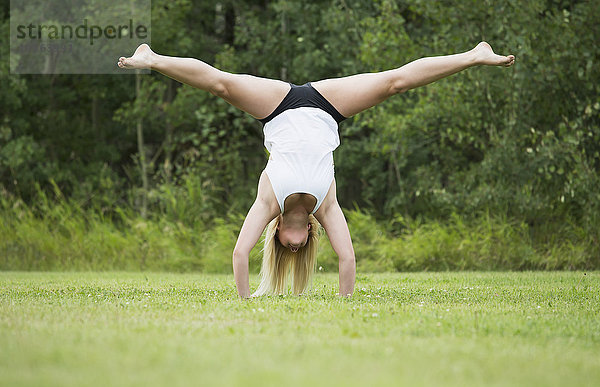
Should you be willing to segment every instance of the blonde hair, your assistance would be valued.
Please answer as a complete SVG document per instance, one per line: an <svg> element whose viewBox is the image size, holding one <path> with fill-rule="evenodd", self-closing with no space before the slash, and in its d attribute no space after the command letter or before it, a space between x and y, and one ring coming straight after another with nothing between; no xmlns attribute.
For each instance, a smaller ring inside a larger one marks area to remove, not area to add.
<svg viewBox="0 0 600 387"><path fill-rule="evenodd" d="M254 295L259 296L269 294L281 294L285 293L287 286L288 271L291 275L292 283L292 292L296 295L302 294L309 286L315 269L319 235L319 224L315 217L311 214L308 220L311 226L308 232L308 239L306 245L302 247L295 253L282 245L276 235L281 216L278 216L269 223L266 231L263 252L263 259L260 273L261 281L259 286Z"/></svg>

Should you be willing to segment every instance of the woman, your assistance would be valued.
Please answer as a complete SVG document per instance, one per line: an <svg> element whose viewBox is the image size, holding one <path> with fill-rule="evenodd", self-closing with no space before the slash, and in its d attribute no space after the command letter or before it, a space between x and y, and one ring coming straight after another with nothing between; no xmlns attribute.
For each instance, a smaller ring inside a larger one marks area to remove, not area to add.
<svg viewBox="0 0 600 387"><path fill-rule="evenodd" d="M257 196L245 219L233 253L234 277L239 295L244 298L250 297L248 266L249 254L268 224L261 275L261 283L255 295L284 292L287 273L291 265L292 287L295 294L303 293L314 270L318 229L317 221L324 228L339 259L339 295L350 296L353 292L355 277L355 258L350 235L345 218L337 201L332 151L339 145L338 126L339 122L377 104L394 95L425 85L473 66L482 65L509 66L514 63L514 55L504 56L495 54L489 44L483 41L470 51L453 55L422 58L392 70L318 81L300 86L292 85L282 81L224 72L196 59L161 56L155 53L145 44L140 45L131 58L119 57L118 66L122 68L152 69L181 82L210 92L263 122L266 148L270 151L270 158L259 180Z"/></svg>

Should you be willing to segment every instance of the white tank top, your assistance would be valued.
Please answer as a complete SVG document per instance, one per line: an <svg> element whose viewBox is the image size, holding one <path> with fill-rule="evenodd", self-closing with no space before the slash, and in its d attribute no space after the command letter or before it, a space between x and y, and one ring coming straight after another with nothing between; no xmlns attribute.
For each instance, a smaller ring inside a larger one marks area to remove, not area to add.
<svg viewBox="0 0 600 387"><path fill-rule="evenodd" d="M296 193L305 193L314 196L317 201L312 213L316 212L325 198L334 178L333 152L340 144L337 122L330 114L321 109L313 107L300 107L287 110L279 114L264 125L263 130L265 138L264 145L271 154L265 170L271 183L281 211L283 214L285 199L290 195Z"/></svg>

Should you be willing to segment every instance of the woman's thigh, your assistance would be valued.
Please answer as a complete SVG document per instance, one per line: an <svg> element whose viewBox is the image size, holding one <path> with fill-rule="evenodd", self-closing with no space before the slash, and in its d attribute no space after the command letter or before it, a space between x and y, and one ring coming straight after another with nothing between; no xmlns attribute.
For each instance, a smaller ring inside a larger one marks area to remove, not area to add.
<svg viewBox="0 0 600 387"><path fill-rule="evenodd" d="M290 90L290 85L283 81L258 77L250 75L223 73L222 79L221 83L223 87L217 90L216 94L224 99L233 105L259 119L265 118L275 110Z"/></svg>
<svg viewBox="0 0 600 387"><path fill-rule="evenodd" d="M320 93L345 117L350 117L383 101L396 93L394 85L395 78L393 71L383 71L385 72L359 74L346 77L329 79L319 81L310 83Z"/></svg>

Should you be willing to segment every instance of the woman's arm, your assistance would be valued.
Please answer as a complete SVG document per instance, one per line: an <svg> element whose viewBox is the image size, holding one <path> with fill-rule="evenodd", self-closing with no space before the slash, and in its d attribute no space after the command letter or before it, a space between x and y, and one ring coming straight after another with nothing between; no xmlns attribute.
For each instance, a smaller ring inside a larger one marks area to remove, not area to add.
<svg viewBox="0 0 600 387"><path fill-rule="evenodd" d="M349 231L346 220L336 198L335 187L334 181L325 201L315 216L324 228L329 238L331 244L339 259L339 294L343 296L351 296L353 292L355 281L356 268L355 256Z"/></svg>
<svg viewBox="0 0 600 387"><path fill-rule="evenodd" d="M247 214L236 243L233 254L233 267L234 277L238 293L242 298L246 298L250 297L248 266L249 254L258 241L267 224L279 213L279 208L277 204L276 199L267 176L263 173L260 177L257 198Z"/></svg>

